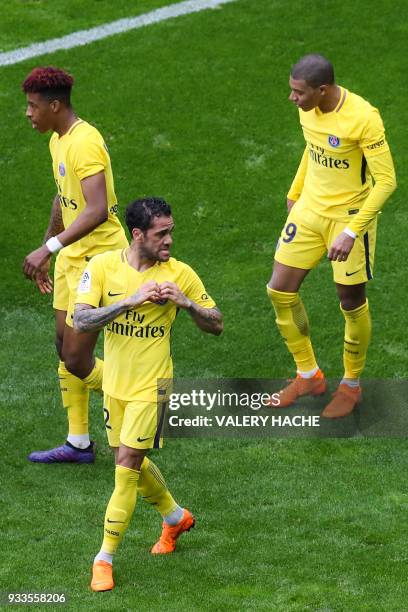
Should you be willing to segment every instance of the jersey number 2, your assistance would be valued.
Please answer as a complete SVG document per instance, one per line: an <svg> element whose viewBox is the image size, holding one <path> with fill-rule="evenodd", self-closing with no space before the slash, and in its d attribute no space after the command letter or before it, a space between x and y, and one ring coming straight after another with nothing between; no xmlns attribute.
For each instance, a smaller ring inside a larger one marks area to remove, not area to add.
<svg viewBox="0 0 408 612"><path fill-rule="evenodd" d="M108 429L112 429L111 425L109 424L109 420L110 416L109 412L107 408L104 408L105 420L105 427Z"/></svg>

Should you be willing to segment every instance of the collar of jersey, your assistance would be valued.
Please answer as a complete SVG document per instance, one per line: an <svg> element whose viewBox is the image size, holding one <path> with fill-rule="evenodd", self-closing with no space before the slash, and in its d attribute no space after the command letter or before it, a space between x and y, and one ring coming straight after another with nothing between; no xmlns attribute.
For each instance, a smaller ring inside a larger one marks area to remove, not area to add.
<svg viewBox="0 0 408 612"><path fill-rule="evenodd" d="M84 123L84 120L80 119L82 118L77 118L77 119L71 126L67 132L61 136L59 136L59 139L63 138L66 136L70 136L74 130L80 123Z"/></svg>
<svg viewBox="0 0 408 612"><path fill-rule="evenodd" d="M127 249L123 249L121 256L122 261L126 267L132 270L136 273L140 275L142 275L156 267L159 267L157 266L163 262L157 261L154 264L154 265L142 271L142 272L133 267L128 261L127 257L126 252Z"/></svg>
<svg viewBox="0 0 408 612"><path fill-rule="evenodd" d="M323 113L317 106L315 110L315 111L318 116L329 116L333 113L336 113L340 111L343 106L347 96L347 90L339 85L340 91L341 91L339 100L336 106L332 111L325 113Z"/></svg>

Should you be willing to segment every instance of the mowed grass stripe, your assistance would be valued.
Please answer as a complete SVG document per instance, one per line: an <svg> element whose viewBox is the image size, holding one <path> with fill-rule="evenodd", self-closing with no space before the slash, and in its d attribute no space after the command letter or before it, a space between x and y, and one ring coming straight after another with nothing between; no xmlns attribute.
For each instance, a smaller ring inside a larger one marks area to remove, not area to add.
<svg viewBox="0 0 408 612"><path fill-rule="evenodd" d="M80 31L58 38L39 43L35 43L26 47L7 52L0 53L0 66L12 65L32 58L62 50L70 49L88 44L114 35L143 27L169 19L188 14L199 12L206 9L213 9L228 3L234 2L236 0L187 0L187 1L174 4L146 13L137 17L122 19L86 30Z"/></svg>

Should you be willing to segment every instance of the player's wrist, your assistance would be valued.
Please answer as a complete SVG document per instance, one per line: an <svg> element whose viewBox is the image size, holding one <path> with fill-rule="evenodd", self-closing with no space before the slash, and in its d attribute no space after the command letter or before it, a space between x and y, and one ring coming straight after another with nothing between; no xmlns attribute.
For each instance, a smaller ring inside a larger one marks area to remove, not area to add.
<svg viewBox="0 0 408 612"><path fill-rule="evenodd" d="M45 245L49 252L52 254L57 252L63 248L63 246L57 236L53 236L46 241Z"/></svg>
<svg viewBox="0 0 408 612"><path fill-rule="evenodd" d="M354 231L347 227L343 230L345 234L354 239L358 236L357 235Z"/></svg>
<svg viewBox="0 0 408 612"><path fill-rule="evenodd" d="M122 300L121 300L120 304L123 309L124 310L138 306L141 304L141 301L137 299L137 296L129 296L131 297L127 297Z"/></svg>

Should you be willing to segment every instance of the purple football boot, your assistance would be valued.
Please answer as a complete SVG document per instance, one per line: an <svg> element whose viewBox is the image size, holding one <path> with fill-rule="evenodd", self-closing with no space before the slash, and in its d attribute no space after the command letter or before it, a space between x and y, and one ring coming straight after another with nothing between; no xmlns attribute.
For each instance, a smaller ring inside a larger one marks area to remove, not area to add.
<svg viewBox="0 0 408 612"><path fill-rule="evenodd" d="M29 461L41 463L93 463L95 459L95 445L93 441L87 449L77 449L67 441L64 445L49 450L32 452L28 457Z"/></svg>

